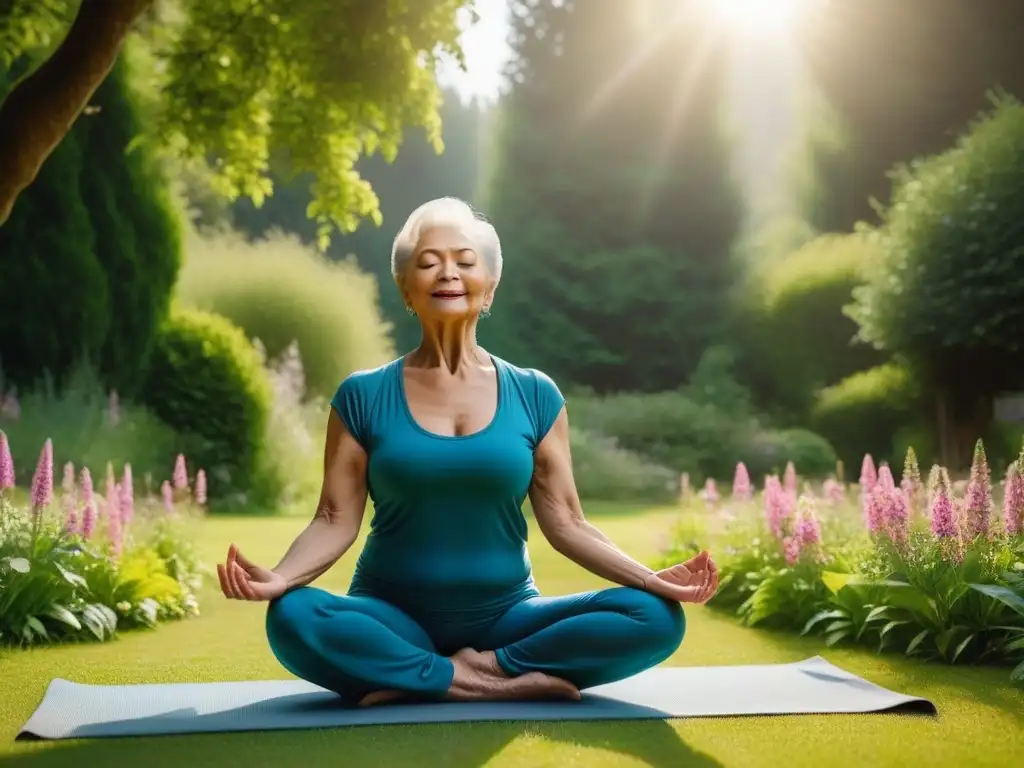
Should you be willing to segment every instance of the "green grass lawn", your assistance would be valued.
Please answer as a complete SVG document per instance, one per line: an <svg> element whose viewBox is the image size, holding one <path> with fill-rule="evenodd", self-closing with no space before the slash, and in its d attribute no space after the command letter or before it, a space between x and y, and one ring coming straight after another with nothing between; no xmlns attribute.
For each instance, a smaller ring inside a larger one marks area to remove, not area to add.
<svg viewBox="0 0 1024 768"><path fill-rule="evenodd" d="M816 766L847 765L1013 766L1024 762L1024 691L1007 683L1008 670L949 667L857 650L824 649L820 640L748 629L703 607L688 607L688 634L669 665L721 665L795 661L820 653L834 663L883 686L930 698L939 707L939 717L887 714L694 719L665 722L517 723L432 725L98 740L56 743L14 743L15 735L41 698L49 679L59 676L81 682L107 684L288 678L269 652L263 634L264 606L219 599L212 585L202 596L202 617L146 631L126 633L114 643L11 652L0 657L0 766L200 766L434 765L467 768L474 766L588 766ZM203 553L211 563L222 557L232 539L255 560L271 566L306 521L301 517L211 520L204 524ZM672 511L655 510L629 515L613 507L592 506L590 519L637 559L652 559L673 519ZM530 546L538 580L544 592L559 593L600 587L603 583L552 551L534 527ZM321 582L325 587L343 590L355 559L351 555Z"/></svg>

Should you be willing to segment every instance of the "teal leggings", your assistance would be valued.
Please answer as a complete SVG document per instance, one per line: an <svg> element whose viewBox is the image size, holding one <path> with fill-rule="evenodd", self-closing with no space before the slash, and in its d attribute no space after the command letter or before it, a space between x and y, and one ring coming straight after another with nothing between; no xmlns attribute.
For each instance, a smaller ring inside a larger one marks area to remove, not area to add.
<svg viewBox="0 0 1024 768"><path fill-rule="evenodd" d="M430 631L393 605L375 597L333 594L307 585L289 592L269 604L266 627L271 650L290 673L341 695L346 702L355 703L366 694L378 690L399 690L430 699L441 699L450 687L454 670L452 662L438 651ZM514 605L482 631L475 631L465 644L479 651L494 650L500 667L512 677L536 670L568 680L583 689L632 676L667 659L680 645L686 628L682 607L636 588L619 587L559 597L529 597Z"/></svg>

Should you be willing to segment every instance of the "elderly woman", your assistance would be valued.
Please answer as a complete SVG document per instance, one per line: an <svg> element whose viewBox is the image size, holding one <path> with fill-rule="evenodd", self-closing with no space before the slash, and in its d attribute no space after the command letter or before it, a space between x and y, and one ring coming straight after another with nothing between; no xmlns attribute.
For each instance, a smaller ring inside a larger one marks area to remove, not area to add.
<svg viewBox="0 0 1024 768"><path fill-rule="evenodd" d="M581 689L631 676L668 658L680 644L686 627L680 602L705 603L717 590L718 572L707 552L658 572L630 558L584 518L572 473L565 401L554 381L539 371L517 367L484 351L476 342L477 322L488 315L502 271L501 249L495 230L462 201L446 198L426 203L412 214L393 242L392 272L409 310L422 324L422 342L415 351L381 367L348 375L333 396L327 428L323 486L316 514L272 571L248 561L232 543L218 573L224 595L237 600L270 601L265 625L271 650L288 671L364 706L396 700L579 699ZM619 587L559 597L542 596L535 584L526 545L528 529L521 507L528 494L539 529L558 552ZM373 520L346 596L308 586L340 559L358 539L368 495L374 502Z"/></svg>

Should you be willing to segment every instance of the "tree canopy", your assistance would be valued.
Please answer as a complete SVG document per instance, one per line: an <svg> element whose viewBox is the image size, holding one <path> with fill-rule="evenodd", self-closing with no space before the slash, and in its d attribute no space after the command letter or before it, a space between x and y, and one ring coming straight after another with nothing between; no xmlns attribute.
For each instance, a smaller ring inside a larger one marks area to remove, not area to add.
<svg viewBox="0 0 1024 768"><path fill-rule="evenodd" d="M950 393L953 408L973 409L1002 389L1024 386L1023 341L1020 330L1024 325L1024 183L1024 104L1009 98L1001 98L952 149L900 168L890 204L881 213L882 225L868 232L879 250L879 258L870 266L866 285L855 289L850 314L859 324L861 337L887 351L907 357L933 388Z"/></svg>
<svg viewBox="0 0 1024 768"><path fill-rule="evenodd" d="M153 139L183 158L200 158L212 164L218 189L229 196L247 196L258 202L272 192L269 173L272 162L288 177L316 171L308 213L317 223L323 240L333 227L352 231L361 217L379 219L378 200L370 186L355 170L356 160L369 153L394 158L406 126L421 126L434 146L440 148L439 94L434 71L444 52L460 60L458 13L472 4L469 0L305 0L299 4L285 0L12 0L0 14L0 62L16 71L27 70L0 106L0 224L7 218L18 194L34 180L44 162L76 120L114 64L128 35L144 20L160 64L154 88L161 94Z"/></svg>

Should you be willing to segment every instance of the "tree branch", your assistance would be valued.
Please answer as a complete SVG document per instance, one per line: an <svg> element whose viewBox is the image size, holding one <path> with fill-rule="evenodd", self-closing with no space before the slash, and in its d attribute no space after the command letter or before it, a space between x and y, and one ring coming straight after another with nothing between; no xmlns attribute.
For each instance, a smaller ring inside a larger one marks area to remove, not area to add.
<svg viewBox="0 0 1024 768"><path fill-rule="evenodd" d="M109 74L135 21L155 0L82 0L75 18L65 38L50 58L15 86L0 106L0 226L7 220L20 193L33 182L45 161L68 132L98 87Z"/></svg>

